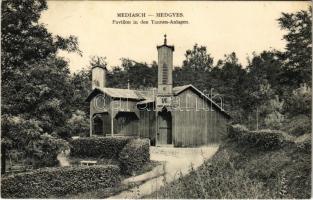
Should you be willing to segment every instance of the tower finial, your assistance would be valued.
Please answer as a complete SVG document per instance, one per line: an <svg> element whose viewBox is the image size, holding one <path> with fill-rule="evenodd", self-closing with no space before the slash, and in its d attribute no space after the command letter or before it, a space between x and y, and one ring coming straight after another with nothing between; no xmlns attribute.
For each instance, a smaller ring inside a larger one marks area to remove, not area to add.
<svg viewBox="0 0 313 200"><path fill-rule="evenodd" d="M168 35L164 34L164 45L167 45L167 40L166 36Z"/></svg>

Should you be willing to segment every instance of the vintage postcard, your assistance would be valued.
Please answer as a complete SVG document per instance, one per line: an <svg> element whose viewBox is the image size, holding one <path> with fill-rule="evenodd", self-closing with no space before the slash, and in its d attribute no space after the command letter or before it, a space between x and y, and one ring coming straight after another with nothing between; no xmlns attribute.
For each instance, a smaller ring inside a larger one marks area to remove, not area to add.
<svg viewBox="0 0 313 200"><path fill-rule="evenodd" d="M1 198L123 199L311 199L312 75L312 5L310 1L125 1L3 0L1 4Z"/></svg>

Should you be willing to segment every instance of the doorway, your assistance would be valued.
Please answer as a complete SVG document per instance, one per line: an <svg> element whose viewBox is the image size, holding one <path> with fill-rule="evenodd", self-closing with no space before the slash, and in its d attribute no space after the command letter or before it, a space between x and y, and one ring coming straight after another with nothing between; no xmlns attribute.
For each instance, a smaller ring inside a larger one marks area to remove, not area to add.
<svg viewBox="0 0 313 200"><path fill-rule="evenodd" d="M96 135L102 135L104 134L103 125L103 120L101 115L99 114L95 115L95 116L93 120L93 133Z"/></svg>
<svg viewBox="0 0 313 200"><path fill-rule="evenodd" d="M165 109L158 113L158 124L157 141L157 145L163 145L172 144L172 119L171 112L169 112Z"/></svg>

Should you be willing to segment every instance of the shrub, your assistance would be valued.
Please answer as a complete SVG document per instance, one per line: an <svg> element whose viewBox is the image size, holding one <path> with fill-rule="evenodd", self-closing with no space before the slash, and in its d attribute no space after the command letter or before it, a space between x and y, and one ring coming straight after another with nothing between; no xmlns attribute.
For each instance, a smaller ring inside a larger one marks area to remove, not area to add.
<svg viewBox="0 0 313 200"><path fill-rule="evenodd" d="M114 158L118 158L118 155L130 139L131 138L121 137L87 137L85 138L81 138L75 139L70 142L71 148L71 154L72 156L83 157L95 157Z"/></svg>
<svg viewBox="0 0 313 200"><path fill-rule="evenodd" d="M297 149L308 154L312 153L311 152L311 145L312 143L311 134L304 134L304 135L297 138L296 143Z"/></svg>
<svg viewBox="0 0 313 200"><path fill-rule="evenodd" d="M182 199L232 199L236 198L240 199L247 198L268 198L271 196L265 190L263 184L255 181L249 178L247 173L241 169L235 169L234 157L233 152L222 148L208 161L206 161L197 169L191 168L190 173L185 176L180 176L171 183L167 184L159 190L146 198L160 198L169 199L173 198Z"/></svg>
<svg viewBox="0 0 313 200"><path fill-rule="evenodd" d="M282 131L272 130L260 130L256 131L250 131L246 136L247 140L249 143L262 148L263 149L273 149L279 147L281 147L285 140L284 134Z"/></svg>
<svg viewBox="0 0 313 200"><path fill-rule="evenodd" d="M121 170L123 173L132 175L143 166L146 162L150 160L149 144L149 140L147 139L134 139L136 140L131 140L128 144L127 143L121 152L120 151L119 158Z"/></svg>
<svg viewBox="0 0 313 200"><path fill-rule="evenodd" d="M46 166L53 166L58 163L57 158L58 153L67 148L68 148L68 144L65 140L55 137L44 132L40 122L36 120L32 119L27 119L25 116L19 115L17 116L4 116L2 126L2 138L4 138L2 149L6 151L9 150L16 150L24 153L25 159L29 161L36 168ZM3 156L6 157L5 153Z"/></svg>
<svg viewBox="0 0 313 200"><path fill-rule="evenodd" d="M72 115L70 119L68 119L67 124L68 124L71 135L71 136L80 135L86 136L87 134L85 133L89 133L89 118L87 117L85 112L80 110L76 110Z"/></svg>
<svg viewBox="0 0 313 200"><path fill-rule="evenodd" d="M43 198L61 196L68 194L87 191L95 189L112 187L120 182L119 168L117 166L111 165L102 166L101 165L88 167L86 166L72 167L46 168L37 170L30 172L13 175L1 178L1 192L3 198Z"/></svg>
<svg viewBox="0 0 313 200"><path fill-rule="evenodd" d="M298 115L286 121L286 123L284 123L284 128L282 129L292 135L296 136L300 136L307 133L311 133L311 118L305 115Z"/></svg>
<svg viewBox="0 0 313 200"><path fill-rule="evenodd" d="M275 98L268 101L267 104L264 105L265 107L266 112L266 116L264 120L265 126L272 129L279 129L282 125L283 122L285 118L286 117L282 114L284 103L285 102L278 99L280 98L276 95L275 94Z"/></svg>
<svg viewBox="0 0 313 200"><path fill-rule="evenodd" d="M292 94L287 98L287 102L285 110L288 111L289 115L293 116L302 115L302 114L310 116L312 108L312 88L308 86L305 83L298 88L292 91Z"/></svg>
<svg viewBox="0 0 313 200"><path fill-rule="evenodd" d="M276 130L266 130L266 129L254 131L249 131L246 127L239 125L231 125L228 132L228 137L236 140L238 144L244 145L248 145L252 146L259 147L262 149L269 149L267 150L278 148L292 141L292 136L288 136L288 134L282 131Z"/></svg>
<svg viewBox="0 0 313 200"><path fill-rule="evenodd" d="M218 151L211 159L206 161L196 169L192 169L188 175L182 176L170 183L164 185L161 189L145 198L149 198L170 199L174 198L179 199L276 199L309 199L311 196L311 154L300 152L294 146L287 146L271 151L263 151L253 146L248 146L238 145L237 140L229 140L220 146ZM302 142L306 140L304 139L298 142Z"/></svg>
<svg viewBox="0 0 313 200"><path fill-rule="evenodd" d="M233 139L237 139L237 138L241 137L241 135L249 131L245 126L238 124L234 124L236 125L230 125L228 128L228 137Z"/></svg>
<svg viewBox="0 0 313 200"><path fill-rule="evenodd" d="M37 143L35 148L30 152L32 156L28 156L28 160L30 160L32 164L35 168L44 167L49 167L56 166L59 162L57 158L58 154L63 150L65 150L69 149L69 145L68 144L65 140L57 138L51 137L53 136L46 134L40 135L41 139Z"/></svg>

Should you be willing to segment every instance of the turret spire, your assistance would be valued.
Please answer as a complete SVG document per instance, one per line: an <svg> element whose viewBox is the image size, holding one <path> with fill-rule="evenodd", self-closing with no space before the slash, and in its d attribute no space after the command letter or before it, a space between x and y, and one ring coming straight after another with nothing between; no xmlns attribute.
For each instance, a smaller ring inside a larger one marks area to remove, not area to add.
<svg viewBox="0 0 313 200"><path fill-rule="evenodd" d="M167 45L167 36L168 35L164 34L164 42L161 46L157 46L158 54L158 95L162 95L169 96L173 95L172 87L173 83L172 79L173 61L173 56L174 46Z"/></svg>
<svg viewBox="0 0 313 200"><path fill-rule="evenodd" d="M165 33L164 38L164 45L167 45L167 38L166 37L167 35Z"/></svg>

